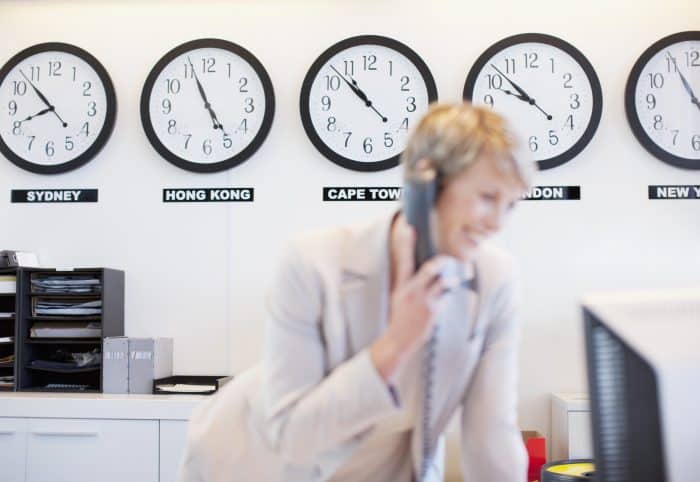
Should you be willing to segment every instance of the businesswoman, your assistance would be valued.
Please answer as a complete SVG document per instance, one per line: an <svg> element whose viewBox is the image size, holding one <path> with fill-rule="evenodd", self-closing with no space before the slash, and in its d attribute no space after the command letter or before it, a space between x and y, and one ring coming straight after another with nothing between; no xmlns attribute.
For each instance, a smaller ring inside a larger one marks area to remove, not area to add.
<svg viewBox="0 0 700 482"><path fill-rule="evenodd" d="M264 362L234 380L198 410L192 419L181 480L185 482L256 481L405 482L443 481L443 433L450 418L461 409L462 467L467 482L525 481L526 459L516 421L518 321L514 303L512 261L487 239L500 230L511 208L527 189L530 165L519 159L504 120L491 111L465 104L433 106L412 134L401 159L407 180L427 172L436 175L439 193L433 209L432 233L439 254L417 267L414 260L417 233L399 209L370 223L313 233L290 242L270 292Z"/></svg>

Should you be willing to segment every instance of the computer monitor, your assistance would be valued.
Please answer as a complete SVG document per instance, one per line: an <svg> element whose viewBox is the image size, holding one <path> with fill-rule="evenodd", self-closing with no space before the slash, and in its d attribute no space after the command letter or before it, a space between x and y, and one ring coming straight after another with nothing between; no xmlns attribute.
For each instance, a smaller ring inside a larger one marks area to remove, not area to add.
<svg viewBox="0 0 700 482"><path fill-rule="evenodd" d="M680 291L604 294L588 296L583 303L583 309L596 482L700 482L700 288Z"/></svg>

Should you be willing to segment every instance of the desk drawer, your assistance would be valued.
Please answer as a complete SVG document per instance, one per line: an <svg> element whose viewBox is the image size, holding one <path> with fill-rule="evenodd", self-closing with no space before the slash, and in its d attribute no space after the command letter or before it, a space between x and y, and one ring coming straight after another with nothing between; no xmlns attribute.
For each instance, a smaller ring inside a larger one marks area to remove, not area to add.
<svg viewBox="0 0 700 482"><path fill-rule="evenodd" d="M158 422L150 420L49 419L27 419L26 482L44 482L49 480L57 482L120 482L126 480L130 482L158 482Z"/></svg>
<svg viewBox="0 0 700 482"><path fill-rule="evenodd" d="M27 420L20 418L4 418L0 417L0 482L24 481L25 462L26 432Z"/></svg>

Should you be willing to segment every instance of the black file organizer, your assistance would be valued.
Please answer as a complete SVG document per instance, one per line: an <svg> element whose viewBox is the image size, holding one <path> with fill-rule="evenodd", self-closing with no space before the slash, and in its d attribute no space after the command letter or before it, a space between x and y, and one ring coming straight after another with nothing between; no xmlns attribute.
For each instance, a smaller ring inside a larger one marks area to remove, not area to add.
<svg viewBox="0 0 700 482"><path fill-rule="evenodd" d="M20 270L17 296L19 301L18 312L17 341L19 358L16 362L17 370L16 382L19 391L59 392L101 392L103 388L103 376L102 363L98 367L86 368L80 370L40 369L29 366L33 360L44 359L59 349L69 352L86 352L96 348L102 353L103 337L124 335L124 298L125 276L123 271L106 268L83 268L66 271L43 268L25 268ZM85 275L95 275L100 281L101 291L94 294L55 294L33 293L31 285L32 276L41 275ZM53 315L33 316L32 303L36 297L55 299L79 299L102 300L102 314L94 316L59 316ZM43 322L60 321L94 321L102 323L100 337L90 338L30 338L30 331L33 323L39 321ZM87 385L87 388L46 388L47 384L69 385Z"/></svg>
<svg viewBox="0 0 700 482"><path fill-rule="evenodd" d="M13 293L0 293L0 312L10 312L15 314L9 318L0 318L0 338L9 337L15 337L14 342L0 342L0 359L12 355L16 356L13 364L0 366L0 377L5 376L14 376L14 385L11 387L4 387L0 386L0 391L14 391L17 386L17 340L16 335L17 331L17 292ZM4 268L0 270L0 276L18 276L17 268Z"/></svg>

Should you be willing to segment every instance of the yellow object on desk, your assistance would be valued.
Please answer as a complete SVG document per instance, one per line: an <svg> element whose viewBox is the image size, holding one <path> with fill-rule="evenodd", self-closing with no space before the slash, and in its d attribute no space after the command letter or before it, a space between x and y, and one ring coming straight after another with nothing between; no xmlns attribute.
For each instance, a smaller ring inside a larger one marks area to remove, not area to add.
<svg viewBox="0 0 700 482"><path fill-rule="evenodd" d="M575 480L586 481L594 480L594 475L595 467L591 460L583 459L577 460L565 460L552 462L546 465L542 468L541 479L542 482L550 482L571 481Z"/></svg>

